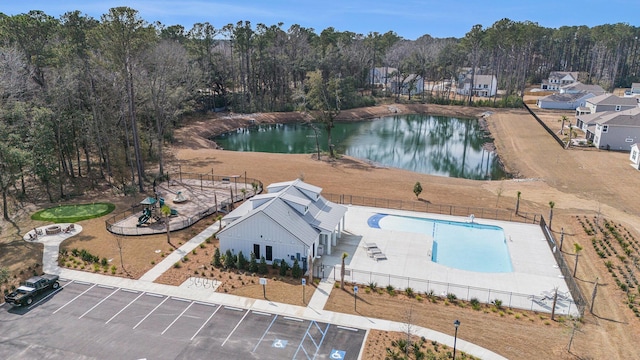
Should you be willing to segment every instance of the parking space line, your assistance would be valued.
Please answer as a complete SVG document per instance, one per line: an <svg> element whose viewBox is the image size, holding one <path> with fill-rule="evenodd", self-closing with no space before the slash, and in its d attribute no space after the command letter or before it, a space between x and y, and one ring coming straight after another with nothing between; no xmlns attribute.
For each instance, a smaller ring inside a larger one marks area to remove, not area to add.
<svg viewBox="0 0 640 360"><path fill-rule="evenodd" d="M263 312L256 311L252 311L253 314L264 316L272 316L272 314Z"/></svg>
<svg viewBox="0 0 640 360"><path fill-rule="evenodd" d="M161 335L162 335L178 320L193 304L193 302L191 302L173 321L162 331ZM187 300L180 300L183 301L189 301Z"/></svg>
<svg viewBox="0 0 640 360"><path fill-rule="evenodd" d="M102 288L109 289L113 289L116 287L111 286L98 284L97 287Z"/></svg>
<svg viewBox="0 0 640 360"><path fill-rule="evenodd" d="M93 284L93 285L80 294L75 297L71 300L53 312L53 314L56 314L57 312L65 307L83 295L87 292L91 290L92 288L96 286L96 284ZM78 283L80 282L75 282Z"/></svg>
<svg viewBox="0 0 640 360"><path fill-rule="evenodd" d="M86 282L82 281L75 281L76 284L87 285L91 285L91 283ZM97 284L92 284L94 285L95 285Z"/></svg>
<svg viewBox="0 0 640 360"><path fill-rule="evenodd" d="M244 312L246 310L239 308L227 306L224 306L225 309L236 311L240 311Z"/></svg>
<svg viewBox="0 0 640 360"><path fill-rule="evenodd" d="M215 304L202 302L198 301L194 301L194 303L201 305L204 305L213 307L217 307L219 306Z"/></svg>
<svg viewBox="0 0 640 360"><path fill-rule="evenodd" d="M287 316L283 317L284 319L292 321L303 322L304 320L298 318L288 317Z"/></svg>
<svg viewBox="0 0 640 360"><path fill-rule="evenodd" d="M314 321L310 321L309 325L305 333L300 341L300 343L296 351L293 356L294 360L301 349L309 360L309 356L305 349L303 345L303 343L305 339L309 333L309 331L314 323L316 322ZM309 337L313 343L317 348L317 345L311 336L309 336Z"/></svg>
<svg viewBox="0 0 640 360"><path fill-rule="evenodd" d="M318 345L313 357L315 359L319 351L319 350L323 343L327 333L331 324L329 323L327 323L327 327L326 327L324 332L322 332L322 331L317 323L316 324L316 325L322 334L323 334Z"/></svg>
<svg viewBox="0 0 640 360"><path fill-rule="evenodd" d="M359 330L354 328L341 326L337 326L337 328L354 332L358 332Z"/></svg>
<svg viewBox="0 0 640 360"><path fill-rule="evenodd" d="M79 319L83 318L83 317L98 306L105 301L114 294L118 291L117 287L113 292L100 301L95 305L88 310L79 317ZM111 289L113 289L113 287L108 287Z"/></svg>
<svg viewBox="0 0 640 360"><path fill-rule="evenodd" d="M253 354L257 349L260 344L263 340L266 335L276 320L278 316L279 315L275 315L272 321L264 332L262 336L252 351Z"/></svg>
<svg viewBox="0 0 640 360"><path fill-rule="evenodd" d="M38 301L34 303L28 307L28 310L32 310L31 309L55 294L61 291L63 287L59 287L59 288L55 290L48 294L44 297Z"/></svg>
<svg viewBox="0 0 640 360"><path fill-rule="evenodd" d="M192 303L192 301L187 299L182 298L172 297L173 300L175 300L179 301Z"/></svg>
<svg viewBox="0 0 640 360"><path fill-rule="evenodd" d="M146 293L142 292L134 299L114 315L108 320L104 323L107 324L122 312L128 308L131 305L138 299Z"/></svg>
<svg viewBox="0 0 640 360"><path fill-rule="evenodd" d="M229 334L225 340L221 345L221 346L225 346L224 345L229 339L239 326L240 324L245 318L249 313L249 311L246 311L246 312L242 318L239 321L234 328Z"/></svg>
<svg viewBox="0 0 640 360"><path fill-rule="evenodd" d="M191 342L197 335L211 319L217 312L221 307L219 305L216 309L202 325L190 339Z"/></svg>
<svg viewBox="0 0 640 360"><path fill-rule="evenodd" d="M146 319L157 309L169 299L169 297L167 297L155 307L142 319L132 328L135 329ZM148 295L150 295L149 293Z"/></svg>
<svg viewBox="0 0 640 360"><path fill-rule="evenodd" d="M132 293L139 293L139 291L130 289L121 289L121 291Z"/></svg>
<svg viewBox="0 0 640 360"><path fill-rule="evenodd" d="M146 293L146 295L159 298L163 298L164 296L164 295L152 293Z"/></svg>

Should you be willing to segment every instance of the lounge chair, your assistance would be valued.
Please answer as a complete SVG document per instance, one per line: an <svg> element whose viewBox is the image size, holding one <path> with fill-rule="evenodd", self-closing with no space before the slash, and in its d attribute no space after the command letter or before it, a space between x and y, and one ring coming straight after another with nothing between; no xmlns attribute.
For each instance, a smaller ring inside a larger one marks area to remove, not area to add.
<svg viewBox="0 0 640 360"><path fill-rule="evenodd" d="M375 243L370 243L364 242L364 248L368 250L373 248L377 248L377 244Z"/></svg>
<svg viewBox="0 0 640 360"><path fill-rule="evenodd" d="M382 252L379 248L375 247L376 248L371 248L367 250L369 257L373 257L377 254L382 254Z"/></svg>
<svg viewBox="0 0 640 360"><path fill-rule="evenodd" d="M386 255L380 252L373 255L373 258L377 261L381 260L385 260L387 259Z"/></svg>

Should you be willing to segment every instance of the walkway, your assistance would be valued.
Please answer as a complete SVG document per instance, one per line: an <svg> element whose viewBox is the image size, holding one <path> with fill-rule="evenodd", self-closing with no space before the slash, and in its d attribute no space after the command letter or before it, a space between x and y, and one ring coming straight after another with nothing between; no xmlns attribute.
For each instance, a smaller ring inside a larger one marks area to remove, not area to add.
<svg viewBox="0 0 640 360"><path fill-rule="evenodd" d="M211 289L196 288L190 289L187 297L184 287L165 285L152 282L165 271L218 230L219 225L215 223L176 250L137 280L69 269L59 267L57 261L60 243L70 237L76 235L82 231L81 226L75 225L75 231L71 233L61 233L53 235L44 235L32 240L25 236L26 241L40 242L44 244L43 261L43 270L47 273L57 274L62 278L142 291L177 297L238 307L313 320L327 322L342 326L376 330L404 332L407 328L405 323L328 311L323 310L334 284L332 275L328 274L326 279L321 281L307 307L303 307L264 300L247 298L216 292ZM501 360L505 358L489 350L463 340L457 339L456 349L484 360ZM454 338L446 334L418 326L412 326L412 332L416 335L453 347ZM58 224L65 228L69 224Z"/></svg>

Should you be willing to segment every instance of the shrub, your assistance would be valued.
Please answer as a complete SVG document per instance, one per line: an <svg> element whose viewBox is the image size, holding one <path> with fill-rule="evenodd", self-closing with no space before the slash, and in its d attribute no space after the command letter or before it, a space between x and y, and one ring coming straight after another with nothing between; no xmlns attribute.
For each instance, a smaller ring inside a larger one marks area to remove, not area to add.
<svg viewBox="0 0 640 360"><path fill-rule="evenodd" d="M472 298L470 301L470 302L472 309L476 310L480 310L481 306L481 305L478 299L476 298Z"/></svg>
<svg viewBox="0 0 640 360"><path fill-rule="evenodd" d="M108 259L104 257L101 260L101 264L103 267L108 266Z"/></svg>
<svg viewBox="0 0 640 360"><path fill-rule="evenodd" d="M268 272L267 264L264 256L262 256L260 260L260 262L258 266L258 273L262 275L267 274Z"/></svg>
<svg viewBox="0 0 640 360"><path fill-rule="evenodd" d="M233 268L235 266L234 257L230 249L226 249L228 250L225 252L224 261L224 268L227 269Z"/></svg>
<svg viewBox="0 0 640 360"><path fill-rule="evenodd" d="M236 261L236 268L240 270L245 270L247 266L247 260L245 256L243 255L242 251L239 251Z"/></svg>
<svg viewBox="0 0 640 360"><path fill-rule="evenodd" d="M494 299L492 302L492 303L496 308L500 309L502 308L502 304L503 304L502 300L498 299Z"/></svg>
<svg viewBox="0 0 640 360"><path fill-rule="evenodd" d="M413 298L415 296L415 292L414 291L411 287L407 287L405 290L405 293L407 297Z"/></svg>
<svg viewBox="0 0 640 360"><path fill-rule="evenodd" d="M447 293L446 298L451 302L455 302L457 300L457 296L453 293Z"/></svg>
<svg viewBox="0 0 640 360"><path fill-rule="evenodd" d="M220 249L216 247L213 258L212 265L218 268L222 266L221 256L220 251Z"/></svg>
<svg viewBox="0 0 640 360"><path fill-rule="evenodd" d="M173 267L177 269L180 268L182 267L180 266L182 266L180 262L175 262L177 263L174 263Z"/></svg>
<svg viewBox="0 0 640 360"><path fill-rule="evenodd" d="M294 262L291 272L292 277L295 279L299 279L302 275L302 270L299 265L297 258Z"/></svg>
<svg viewBox="0 0 640 360"><path fill-rule="evenodd" d="M396 294L395 291L395 287L394 289L393 285L387 285L386 290L388 294L394 296Z"/></svg>
<svg viewBox="0 0 640 360"><path fill-rule="evenodd" d="M255 254L252 252L250 255L250 261L249 266L248 268L251 273L255 273L258 272L258 268L259 268Z"/></svg>
<svg viewBox="0 0 640 360"><path fill-rule="evenodd" d="M282 276L286 276L289 268L289 266L288 264L283 258L280 263L279 270L279 275Z"/></svg>

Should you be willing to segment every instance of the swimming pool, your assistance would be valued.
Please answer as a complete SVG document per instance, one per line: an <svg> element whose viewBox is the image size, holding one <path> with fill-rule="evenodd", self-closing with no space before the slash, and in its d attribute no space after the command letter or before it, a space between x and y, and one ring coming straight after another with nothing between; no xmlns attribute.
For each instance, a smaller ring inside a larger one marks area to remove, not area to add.
<svg viewBox="0 0 640 360"><path fill-rule="evenodd" d="M373 228L426 234L433 237L434 241L431 251L431 260L437 263L454 268L476 272L493 273L513 272L511 259L506 242L503 229L497 226L480 224L393 215L383 214L375 214L368 219L368 225Z"/></svg>

